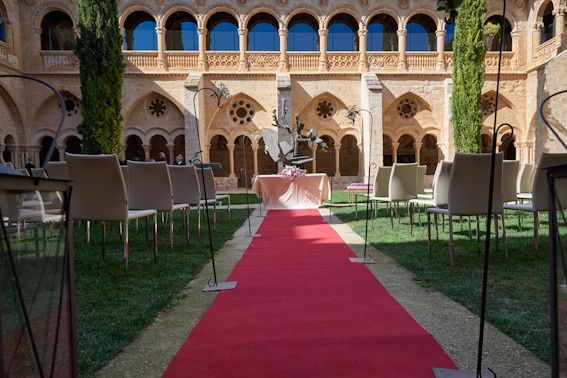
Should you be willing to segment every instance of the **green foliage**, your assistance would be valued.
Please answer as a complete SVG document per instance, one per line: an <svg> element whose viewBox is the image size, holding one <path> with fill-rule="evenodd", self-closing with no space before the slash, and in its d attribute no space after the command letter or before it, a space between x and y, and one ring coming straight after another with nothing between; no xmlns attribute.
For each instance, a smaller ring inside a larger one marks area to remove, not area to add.
<svg viewBox="0 0 567 378"><path fill-rule="evenodd" d="M120 153L120 136L122 125L121 106L122 86L124 65L122 53L122 39L119 27L117 3L115 0L80 0L78 7L80 36L77 42L76 54L80 60L80 74L82 97L81 109L84 121L78 128L83 137L83 150L87 153Z"/></svg>
<svg viewBox="0 0 567 378"><path fill-rule="evenodd" d="M480 129L482 121L481 95L485 77L484 59L486 52L486 42L483 24L486 14L485 0L463 0L456 18L454 48L453 90L451 107L452 113L453 134L455 150L460 153L481 152L481 147Z"/></svg>

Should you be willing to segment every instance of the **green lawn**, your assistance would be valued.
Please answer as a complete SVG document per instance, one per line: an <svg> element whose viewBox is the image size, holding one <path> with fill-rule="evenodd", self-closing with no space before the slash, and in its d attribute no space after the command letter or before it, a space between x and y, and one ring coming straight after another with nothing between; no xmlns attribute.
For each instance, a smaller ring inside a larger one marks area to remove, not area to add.
<svg viewBox="0 0 567 378"><path fill-rule="evenodd" d="M135 223L131 221L129 269L125 271L122 256L122 243L119 237L117 225L107 232L107 253L105 261L101 255L101 232L98 224L93 225L91 246L87 247L85 229L81 225L75 228L76 313L78 336L79 369L81 376L91 376L114 357L151 323L158 313L169 305L210 259L206 225L199 236L196 230L196 212L192 211L190 242L188 246L184 237L180 214L175 217L175 241L173 251L169 250L168 231L160 226L159 252L157 263L154 262L151 244L152 237L150 225L149 242L145 241L145 225L141 221L139 230L135 231ZM218 214L218 222L214 237L215 250L221 248L246 219L246 210L232 210L232 222L226 221L226 211L220 210Z"/></svg>
<svg viewBox="0 0 567 378"><path fill-rule="evenodd" d="M507 226L509 241L509 259L505 258L502 243L497 254L492 247L489 276L489 295L487 305L487 320L545 361L550 360L548 308L547 220L543 220L540 229L540 244L539 251L534 250L532 242L532 215L524 215L523 231L519 231L516 213L508 213ZM483 238L478 248L474 234L475 227L473 222L473 240L468 239L468 225L464 224L463 232L457 220L454 228L456 232L454 253L455 265L451 267L448 263L448 234L439 227L440 241L433 241L433 250L430 255L427 251L427 228L425 223L421 226L416 226L412 236L409 232L407 215L403 212L399 223L395 221L393 231L383 205L381 205L378 217L369 228L369 242L415 275L415 279L424 287L439 291L466 307L474 313L479 314L481 290ZM359 220L355 220L354 207L337 207L333 212L351 226L359 235L364 235L364 215L365 205L359 207ZM338 192L335 199L340 200L345 193ZM485 222L481 219L481 230L485 229ZM426 223L426 217L422 215L422 219Z"/></svg>
<svg viewBox="0 0 567 378"><path fill-rule="evenodd" d="M231 200L231 204L239 205L242 204L246 204L246 193L231 193L230 196ZM248 203L251 204L256 204L261 203L261 199L260 199L254 194L250 192L248 195Z"/></svg>

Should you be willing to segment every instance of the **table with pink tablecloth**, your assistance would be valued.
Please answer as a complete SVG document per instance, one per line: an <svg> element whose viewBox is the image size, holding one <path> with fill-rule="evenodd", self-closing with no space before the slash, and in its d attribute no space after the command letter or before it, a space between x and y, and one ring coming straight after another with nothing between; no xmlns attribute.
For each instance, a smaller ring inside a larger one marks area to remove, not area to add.
<svg viewBox="0 0 567 378"><path fill-rule="evenodd" d="M263 205L268 209L309 209L318 208L321 204L323 200L329 200L331 195L331 189L329 179L326 174L307 174L306 176L298 178L294 180L278 175L258 175L255 180L253 186L253 190L259 198L262 198Z"/></svg>

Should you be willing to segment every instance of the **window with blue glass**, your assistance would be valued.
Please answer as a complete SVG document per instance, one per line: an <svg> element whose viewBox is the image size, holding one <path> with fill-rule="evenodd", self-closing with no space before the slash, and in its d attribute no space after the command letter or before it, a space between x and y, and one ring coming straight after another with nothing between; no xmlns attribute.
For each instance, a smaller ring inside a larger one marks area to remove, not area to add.
<svg viewBox="0 0 567 378"><path fill-rule="evenodd" d="M65 13L61 11L52 11L43 18L41 25L42 30L41 39L41 46L42 50L73 50L75 47L75 36L73 30L73 23L70 17Z"/></svg>
<svg viewBox="0 0 567 378"><path fill-rule="evenodd" d="M184 12L176 12L169 17L166 23L166 49L169 50L198 51L198 40L197 23L194 17L188 13Z"/></svg>
<svg viewBox="0 0 567 378"><path fill-rule="evenodd" d="M355 18L350 15L342 13L335 16L331 19L328 26L327 49L329 51L358 51L358 24Z"/></svg>
<svg viewBox="0 0 567 378"><path fill-rule="evenodd" d="M6 12L2 4L0 2L0 41L2 42L7 42L5 25L7 20Z"/></svg>
<svg viewBox="0 0 567 378"><path fill-rule="evenodd" d="M124 50L153 51L157 50L157 44L156 23L154 18L150 15L141 11L137 11L128 16L124 24L125 33L124 36Z"/></svg>
<svg viewBox="0 0 567 378"><path fill-rule="evenodd" d="M288 25L288 45L287 47L288 51L319 51L318 21L312 16L308 14L296 14L290 21Z"/></svg>
<svg viewBox="0 0 567 378"><path fill-rule="evenodd" d="M541 32L541 43L544 43L549 40L555 37L555 17L553 14L553 2L550 0L545 9L542 16L542 20L543 26Z"/></svg>
<svg viewBox="0 0 567 378"><path fill-rule="evenodd" d="M265 13L260 13L253 16L248 23L248 51L279 51L279 31L278 33L279 26L277 21L272 15Z"/></svg>
<svg viewBox="0 0 567 378"><path fill-rule="evenodd" d="M446 24L445 27L445 32L444 41L445 51L453 51L453 47L455 32L455 25L456 24L452 23L450 24Z"/></svg>
<svg viewBox="0 0 567 378"><path fill-rule="evenodd" d="M397 51L398 49L397 24L395 20L392 16L385 14L380 14L373 17L368 24L367 29L367 51Z"/></svg>
<svg viewBox="0 0 567 378"><path fill-rule="evenodd" d="M489 23L496 25L500 27L497 34L488 37L487 43L487 47L488 51L499 51L500 47L501 40L502 16L492 16L486 20L485 25ZM511 37L512 28L510 22L506 19L505 19L503 44L502 47L503 51L512 51L512 35Z"/></svg>
<svg viewBox="0 0 567 378"><path fill-rule="evenodd" d="M207 50L218 51L238 51L239 49L238 25L235 18L227 13L221 12L213 15L207 22Z"/></svg>
<svg viewBox="0 0 567 378"><path fill-rule="evenodd" d="M412 17L407 24L406 29L406 51L436 51L436 37L435 33L436 29L436 24L430 17L422 14L419 14Z"/></svg>

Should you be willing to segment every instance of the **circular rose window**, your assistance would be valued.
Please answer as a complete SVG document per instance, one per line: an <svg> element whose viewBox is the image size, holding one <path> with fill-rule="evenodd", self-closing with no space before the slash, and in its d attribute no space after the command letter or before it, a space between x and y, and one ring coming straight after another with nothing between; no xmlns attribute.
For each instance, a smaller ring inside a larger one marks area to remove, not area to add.
<svg viewBox="0 0 567 378"><path fill-rule="evenodd" d="M495 112L496 108L496 98L494 94L486 94L482 96L481 103L483 114L485 116L487 116Z"/></svg>
<svg viewBox="0 0 567 378"><path fill-rule="evenodd" d="M166 114L167 110L167 106L165 100L161 98L155 98L151 99L148 104L148 111L152 117L157 118L161 118Z"/></svg>
<svg viewBox="0 0 567 378"><path fill-rule="evenodd" d="M416 115L417 111L417 106L415 102L409 99L404 99L399 102L397 109L398 114L401 118L408 119L412 118Z"/></svg>
<svg viewBox="0 0 567 378"><path fill-rule="evenodd" d="M323 101L318 102L316 108L317 115L322 118L325 119L332 117L335 111L335 107L334 106L330 101L326 100L321 100Z"/></svg>
<svg viewBox="0 0 567 378"><path fill-rule="evenodd" d="M229 116L232 121L237 124L242 125L249 123L252 119L255 113L254 107L249 103L243 100L240 100L233 103L232 104L229 111Z"/></svg>

